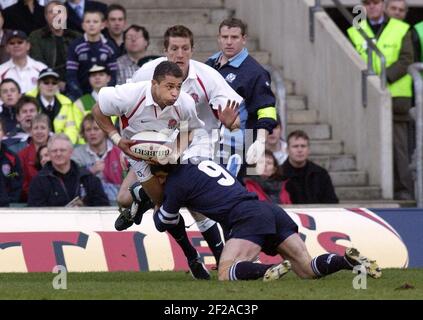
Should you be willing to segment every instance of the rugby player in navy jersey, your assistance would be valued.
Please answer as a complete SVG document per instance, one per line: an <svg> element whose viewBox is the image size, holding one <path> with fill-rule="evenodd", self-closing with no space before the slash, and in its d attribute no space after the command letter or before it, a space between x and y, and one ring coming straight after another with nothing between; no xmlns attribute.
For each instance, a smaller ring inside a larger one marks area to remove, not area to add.
<svg viewBox="0 0 423 320"><path fill-rule="evenodd" d="M152 166L151 171L164 185L164 200L161 206L154 214L154 221L157 229L161 232L174 228L178 225L181 218L179 211L182 206L203 214L221 224L224 229L228 231L228 239L223 250L218 267L218 280L244 280L257 279L262 277L266 280L278 279L287 272L290 266L287 262L274 266L252 262L261 251L269 255L275 255L279 254L282 258L290 261L293 271L301 278L319 278L341 270L351 270L358 265L365 267L367 274L374 278L380 278L381 270L376 263L363 256L355 248L347 248L344 256L333 254L325 254L312 258L308 252L305 244L298 234L298 227L285 211L277 205L259 201L256 195L247 191L229 172L219 165L212 161L201 161L198 165L190 164L158 166Z"/></svg>

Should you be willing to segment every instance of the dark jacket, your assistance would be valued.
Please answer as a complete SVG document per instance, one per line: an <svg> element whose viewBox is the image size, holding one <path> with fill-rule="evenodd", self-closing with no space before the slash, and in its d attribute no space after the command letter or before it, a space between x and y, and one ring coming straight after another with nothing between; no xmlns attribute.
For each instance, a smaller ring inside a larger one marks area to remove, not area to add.
<svg viewBox="0 0 423 320"><path fill-rule="evenodd" d="M65 206L78 196L82 199L85 206L109 206L109 201L104 191L100 180L84 168L79 168L76 163L72 161L70 171L62 179L69 179L65 181L60 178L49 161L36 177L34 177L30 184L28 196L28 207L53 207ZM73 188L73 194L69 194L65 186L71 178L76 182Z"/></svg>
<svg viewBox="0 0 423 320"><path fill-rule="evenodd" d="M18 123L16 117L16 112L17 110L15 106L9 107L8 107L4 105L0 107L0 121L4 121L3 122L5 126L4 131L5 129L5 134L12 132L17 129Z"/></svg>
<svg viewBox="0 0 423 320"><path fill-rule="evenodd" d="M2 175L4 179L5 187L7 196L10 203L15 202L15 203L19 202L21 194L22 189L23 175L21 164L19 158L16 154L12 152L2 143L0 146L0 175Z"/></svg>
<svg viewBox="0 0 423 320"><path fill-rule="evenodd" d="M300 169L293 168L287 159L282 166L283 180L287 180L286 187L293 204L305 204L328 203L338 203L339 201L335 193L331 179L328 173L325 169L308 160L306 166Z"/></svg>
<svg viewBox="0 0 423 320"><path fill-rule="evenodd" d="M15 30L22 30L28 35L33 31L37 29L41 28L46 25L46 22L44 14L44 7L39 5L37 0L34 1L34 11L32 14L28 7L24 4L24 0L19 0L17 3L7 8L3 11L4 23L4 28Z"/></svg>
<svg viewBox="0 0 423 320"><path fill-rule="evenodd" d="M31 44L30 56L34 59L44 63L58 72L62 81L65 81L66 64L68 47L74 40L82 36L80 33L69 29L65 29L62 37L57 37L51 32L49 27L47 26L31 33L29 37L29 41ZM62 39L62 43L58 42Z"/></svg>
<svg viewBox="0 0 423 320"><path fill-rule="evenodd" d="M9 205L9 199L6 190L6 182L4 177L1 173L0 176L0 207L8 207Z"/></svg>
<svg viewBox="0 0 423 320"><path fill-rule="evenodd" d="M69 4L67 0L64 4L67 10L68 17L67 22L67 28L83 33L82 26L81 28L82 23L82 20L72 8ZM95 1L86 0L85 5L84 12L89 11L95 10L103 12L104 16L105 17L106 17L107 11L107 5L103 3Z"/></svg>

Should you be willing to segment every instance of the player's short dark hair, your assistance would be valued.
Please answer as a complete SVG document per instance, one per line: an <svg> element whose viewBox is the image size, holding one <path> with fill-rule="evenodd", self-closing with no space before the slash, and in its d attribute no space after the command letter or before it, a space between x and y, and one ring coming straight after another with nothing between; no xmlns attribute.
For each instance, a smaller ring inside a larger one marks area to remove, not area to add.
<svg viewBox="0 0 423 320"><path fill-rule="evenodd" d="M21 89L19 84L15 80L10 78L5 78L7 79L2 80L0 84L0 87L4 85L2 84L9 83L13 83L16 87L19 93L21 93Z"/></svg>
<svg viewBox="0 0 423 320"><path fill-rule="evenodd" d="M169 38L172 37L190 38L190 43L192 48L194 47L194 43L193 34L191 30L185 26L181 25L176 25L167 29L164 35L164 48L167 49L169 45Z"/></svg>
<svg viewBox="0 0 423 320"><path fill-rule="evenodd" d="M132 29L136 31L137 32L141 32L144 38L148 43L150 39L149 33L145 27L134 24L133 24L127 28L124 32L123 35L124 39L126 39L126 35L128 31Z"/></svg>
<svg viewBox="0 0 423 320"><path fill-rule="evenodd" d="M81 20L84 20L87 14L99 14L100 17L102 22L106 21L105 20L105 16L104 14L101 10L95 9L90 9L86 11L85 11L83 15L83 19Z"/></svg>
<svg viewBox="0 0 423 320"><path fill-rule="evenodd" d="M110 4L108 7L106 15L106 19L110 18L109 17L109 14L113 11L121 11L123 13L125 21L127 18L127 13L125 7L122 6L122 5L114 3L115 4Z"/></svg>
<svg viewBox="0 0 423 320"><path fill-rule="evenodd" d="M154 80L160 83L165 77L166 75L173 76L177 78L181 78L183 77L183 73L180 67L175 63L168 61L164 61L162 62L156 66L153 76L153 80Z"/></svg>
<svg viewBox="0 0 423 320"><path fill-rule="evenodd" d="M288 145L289 147L291 137L296 139L301 138L305 140L309 143L309 137L305 131L301 130L295 130L288 135L287 140Z"/></svg>
<svg viewBox="0 0 423 320"><path fill-rule="evenodd" d="M30 103L36 106L37 111L39 106L36 99L35 98L24 95L22 96L21 96L16 104L16 112L18 115L26 104Z"/></svg>
<svg viewBox="0 0 423 320"><path fill-rule="evenodd" d="M233 18L230 18L223 20L219 26L219 34L223 26L225 26L229 28L240 28L242 36L246 35L248 32L248 27L241 19Z"/></svg>

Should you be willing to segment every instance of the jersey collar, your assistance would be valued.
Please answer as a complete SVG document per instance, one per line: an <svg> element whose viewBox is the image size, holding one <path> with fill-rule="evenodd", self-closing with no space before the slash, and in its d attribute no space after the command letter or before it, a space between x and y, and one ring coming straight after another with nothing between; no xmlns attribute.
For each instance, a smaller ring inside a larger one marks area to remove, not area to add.
<svg viewBox="0 0 423 320"><path fill-rule="evenodd" d="M248 57L249 53L247 48L243 48L238 54L230 59L229 58L228 65L229 65L236 68L239 68L242 63ZM223 54L222 51L218 52L209 58L215 61L218 61L222 55Z"/></svg>

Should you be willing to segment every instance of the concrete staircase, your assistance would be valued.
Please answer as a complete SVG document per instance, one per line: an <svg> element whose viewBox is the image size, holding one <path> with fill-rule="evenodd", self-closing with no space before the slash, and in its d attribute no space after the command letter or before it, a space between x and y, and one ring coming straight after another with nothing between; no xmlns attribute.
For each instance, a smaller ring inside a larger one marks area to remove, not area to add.
<svg viewBox="0 0 423 320"><path fill-rule="evenodd" d="M351 154L345 154L343 150L343 142L332 138L330 124L319 122L319 114L317 110L312 110L308 109L306 96L297 95L295 89L295 83L290 80L285 80L285 84L287 93L288 119L288 132L298 129L304 130L310 136L311 142L311 160L315 162L328 170L336 190L336 193L341 201L358 201L377 200L381 199L381 189L377 186L369 186L367 173L356 169L356 165L355 156Z"/></svg>
<svg viewBox="0 0 423 320"><path fill-rule="evenodd" d="M162 38L166 29L173 24L184 24L194 32L194 59L204 61L217 50L216 36L218 32L219 23L225 18L234 15L233 11L224 7L224 0L122 0L118 2L127 8L128 16L128 25L133 23L145 26L150 34L150 45L148 50L150 54L162 54L163 50ZM355 155L343 153L343 143L332 136L330 124L319 122L319 114L317 110L308 109L307 98L295 92L295 81L285 80L287 94L288 116L288 132L297 129L301 129L307 132L311 139L312 160L325 168L329 171L336 189L336 193L342 202L359 203L364 201L381 199L381 191L379 186L369 186L367 173L356 169ZM250 38L248 42L249 51L262 65L270 62L270 53L260 50L258 39ZM108 4L116 2L115 0L103 0Z"/></svg>

